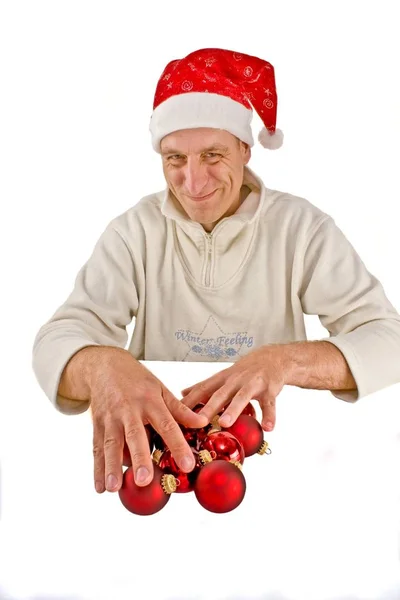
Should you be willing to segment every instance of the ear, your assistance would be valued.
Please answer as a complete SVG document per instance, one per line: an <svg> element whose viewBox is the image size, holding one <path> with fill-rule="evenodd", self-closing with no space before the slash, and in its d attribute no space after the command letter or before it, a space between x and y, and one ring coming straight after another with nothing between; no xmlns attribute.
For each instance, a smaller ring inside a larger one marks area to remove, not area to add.
<svg viewBox="0 0 400 600"><path fill-rule="evenodd" d="M251 148L248 143L241 142L242 146L242 153L244 164L245 165L247 165L250 160L251 156Z"/></svg>

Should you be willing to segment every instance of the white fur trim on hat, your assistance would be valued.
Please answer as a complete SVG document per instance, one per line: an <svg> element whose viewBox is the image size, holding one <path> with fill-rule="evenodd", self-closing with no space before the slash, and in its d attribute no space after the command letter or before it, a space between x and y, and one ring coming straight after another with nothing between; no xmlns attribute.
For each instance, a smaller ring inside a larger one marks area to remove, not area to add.
<svg viewBox="0 0 400 600"><path fill-rule="evenodd" d="M283 143L283 139L284 137L283 133L280 129L276 129L274 133L271 133L267 128L263 127L260 132L258 136L258 140L264 148L273 150L281 147Z"/></svg>
<svg viewBox="0 0 400 600"><path fill-rule="evenodd" d="M168 134L178 130L205 127L220 129L226 130L251 146L255 145L251 129L251 124L253 113L252 109L248 109L240 103L228 97L219 94L200 92L189 92L172 96L154 109L150 123L153 149L160 153L160 141Z"/></svg>

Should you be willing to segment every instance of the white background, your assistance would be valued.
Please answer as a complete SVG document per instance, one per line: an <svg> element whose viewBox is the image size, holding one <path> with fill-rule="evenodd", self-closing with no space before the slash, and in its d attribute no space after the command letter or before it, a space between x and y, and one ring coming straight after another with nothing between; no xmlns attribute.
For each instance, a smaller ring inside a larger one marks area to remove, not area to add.
<svg viewBox="0 0 400 600"><path fill-rule="evenodd" d="M243 465L248 489L240 508L223 516L204 511L192 495L174 495L165 509L152 517L138 517L125 511L115 494L95 494L92 479L91 426L89 414L69 418L56 412L39 388L31 368L32 341L38 330L70 293L76 275L109 221L146 195L165 187L159 157L152 149L148 129L156 83L166 63L201 47L220 47L260 56L274 64L278 95L277 125L286 134L282 149L271 152L256 144L250 165L268 186L305 197L333 216L369 269L383 284L390 301L400 309L398 213L400 113L399 62L400 48L396 2L212 1L192 2L7 1L0 6L0 142L2 377L0 408L0 596L16 599L68 598L98 600L142 599L395 600L400 598L400 435L399 384L350 406L327 393L286 387L278 398L276 429L266 436L274 452L268 457L254 456ZM174 392L221 369L221 364L152 364L152 368ZM306 320L311 338L326 336L316 316ZM262 124L255 116L255 139Z"/></svg>

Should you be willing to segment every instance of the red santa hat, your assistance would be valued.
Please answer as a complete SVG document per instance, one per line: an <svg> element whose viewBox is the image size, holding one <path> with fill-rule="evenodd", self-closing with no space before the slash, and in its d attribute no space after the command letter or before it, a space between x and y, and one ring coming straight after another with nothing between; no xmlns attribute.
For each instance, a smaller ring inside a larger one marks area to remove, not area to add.
<svg viewBox="0 0 400 600"><path fill-rule="evenodd" d="M162 138L175 131L192 128L207 127L226 130L251 146L254 144L251 127L252 107L256 110L264 125L258 136L259 142L267 149L278 149L283 144L283 132L276 128L277 98L273 65L259 58L245 54L217 48L196 50L184 58L171 61L164 70L158 82L155 94L150 125L153 148L159 153Z"/></svg>

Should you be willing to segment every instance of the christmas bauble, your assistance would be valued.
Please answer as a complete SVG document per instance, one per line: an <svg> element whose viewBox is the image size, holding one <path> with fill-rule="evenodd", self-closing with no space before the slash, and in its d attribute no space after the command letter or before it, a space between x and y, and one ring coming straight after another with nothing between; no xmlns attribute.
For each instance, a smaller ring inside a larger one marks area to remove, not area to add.
<svg viewBox="0 0 400 600"><path fill-rule="evenodd" d="M123 474L123 482L119 492L119 497L122 503L129 512L140 515L150 515L159 511L166 505L170 498L171 493L175 492L177 488L177 482L173 475L169 474L165 474L157 464L153 464L154 472L154 476L151 482L145 486L138 486L135 482L133 468L129 467Z"/></svg>
<svg viewBox="0 0 400 600"><path fill-rule="evenodd" d="M176 491L180 493L185 493L193 491L195 482L198 472L202 465L197 450L192 448L196 463L192 471L188 473L181 471L169 449L163 451L157 463L164 473L170 473L180 482Z"/></svg>
<svg viewBox="0 0 400 600"><path fill-rule="evenodd" d="M254 407L252 403L250 402L249 402L242 411L241 414L246 414L251 416L254 418L256 418L256 412Z"/></svg>
<svg viewBox="0 0 400 600"><path fill-rule="evenodd" d="M126 439L124 443L123 454L123 466L127 467L132 466L131 455L126 441ZM154 441L154 437L156 433L153 428L149 425L145 425L145 429L149 443L150 454L153 450Z"/></svg>
<svg viewBox="0 0 400 600"><path fill-rule="evenodd" d="M243 464L245 456L244 448L241 443L236 437L226 430L220 431L211 430L211 431L200 445L200 449L205 449L209 451L214 460L220 459L232 462L239 462Z"/></svg>
<svg viewBox="0 0 400 600"><path fill-rule="evenodd" d="M185 439L190 446L198 449L199 440L203 439L206 435L205 428L192 428L186 427L182 424L178 424L183 434ZM155 448L163 451L167 449L167 445L158 432L154 432L153 440ZM205 406L203 403L198 403L192 410L197 413Z"/></svg>
<svg viewBox="0 0 400 600"><path fill-rule="evenodd" d="M214 460L206 464L201 468L196 479L194 490L197 500L208 511L218 513L225 513L237 508L242 501L246 491L246 484L244 476L239 467L240 463L235 464L224 460Z"/></svg>
<svg viewBox="0 0 400 600"><path fill-rule="evenodd" d="M230 433L240 441L244 449L245 455L247 457L252 455L257 452L264 453L265 451L264 446L266 446L266 442L264 442L262 427L258 421L250 415L242 414L236 420L230 427L226 428L222 427L222 430Z"/></svg>

